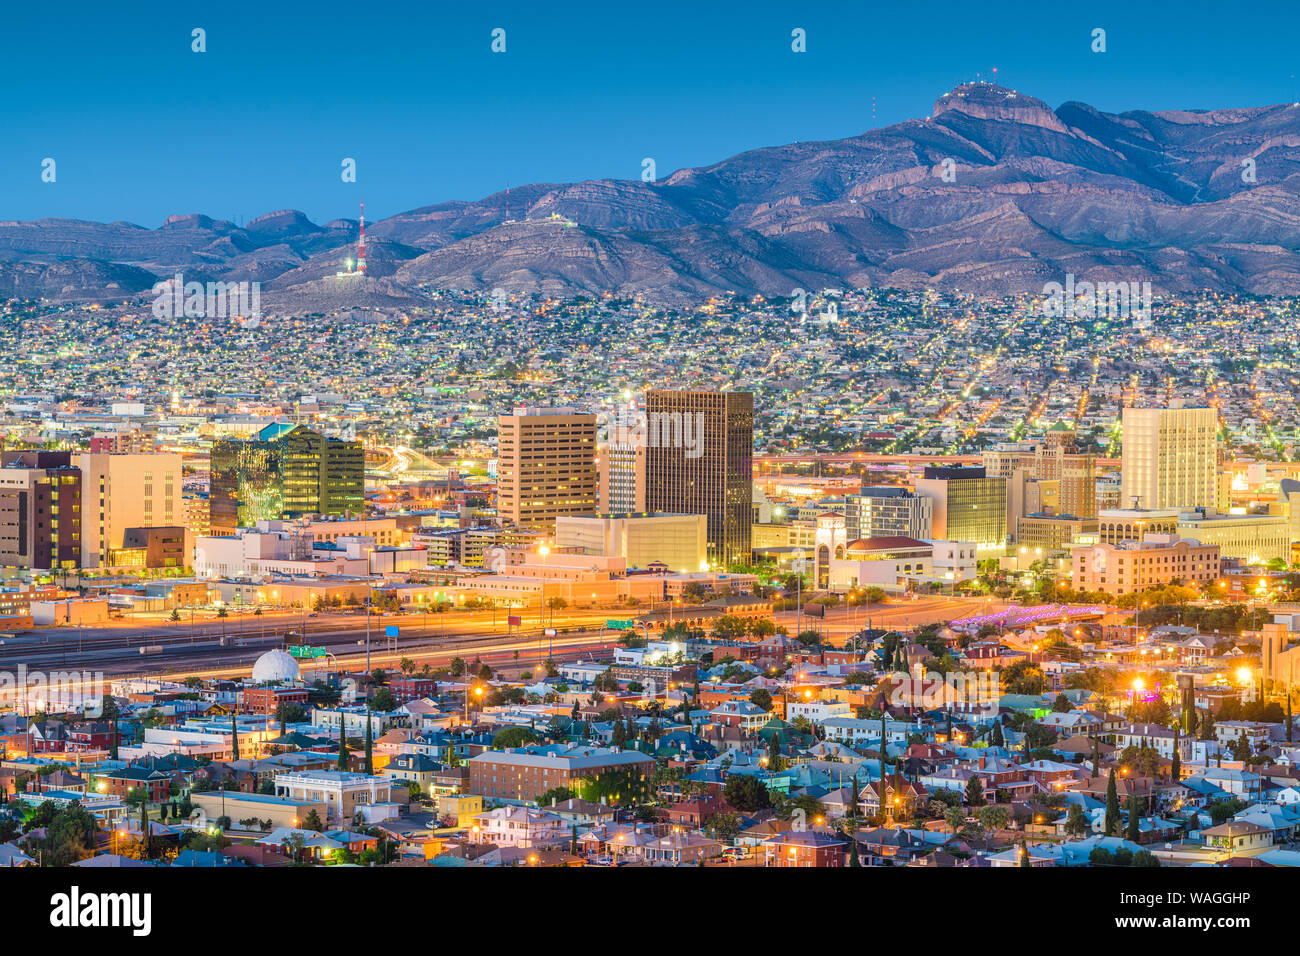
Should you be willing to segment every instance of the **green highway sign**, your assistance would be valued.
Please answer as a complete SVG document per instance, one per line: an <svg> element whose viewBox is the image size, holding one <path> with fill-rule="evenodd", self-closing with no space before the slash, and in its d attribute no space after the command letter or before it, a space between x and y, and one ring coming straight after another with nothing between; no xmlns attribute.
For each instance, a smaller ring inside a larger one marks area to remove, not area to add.
<svg viewBox="0 0 1300 956"><path fill-rule="evenodd" d="M624 620L608 619L605 626L610 629L620 630L631 629L635 626L633 621L629 620Z"/></svg>

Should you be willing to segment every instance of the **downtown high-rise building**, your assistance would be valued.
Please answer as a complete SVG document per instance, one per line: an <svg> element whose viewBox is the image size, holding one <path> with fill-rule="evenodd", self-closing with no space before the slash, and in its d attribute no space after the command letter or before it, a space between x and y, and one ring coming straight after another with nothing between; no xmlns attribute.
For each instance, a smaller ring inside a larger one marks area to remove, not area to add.
<svg viewBox="0 0 1300 956"><path fill-rule="evenodd" d="M1041 439L1000 443L983 452L982 460L987 476L1006 478L1009 482L1028 481L1051 483L1050 491L1056 502L1053 511L1058 514L1086 518L1096 517L1098 507L1096 485L1097 474L1094 455L1078 451L1074 432L1065 427L1056 427L1048 430ZM1008 514L1012 529L1017 516L1014 504L1009 502Z"/></svg>
<svg viewBox="0 0 1300 956"><path fill-rule="evenodd" d="M611 439L604 450L599 469L600 475L600 510L605 513L616 514L642 513L646 511L645 483L646 447L643 437L633 437L620 440Z"/></svg>
<svg viewBox="0 0 1300 956"><path fill-rule="evenodd" d="M1007 537L1007 479L988 475L983 467L940 466L924 468L923 477L914 482L916 493L932 501L932 538L974 544L980 553L1000 552L1005 548Z"/></svg>
<svg viewBox="0 0 1300 956"><path fill-rule="evenodd" d="M1121 507L1143 509L1184 508L1217 508L1218 456L1218 411L1213 408L1129 408L1122 412L1122 436Z"/></svg>
<svg viewBox="0 0 1300 956"><path fill-rule="evenodd" d="M165 528L179 531L183 542L184 529L182 457L173 453L121 453L91 452L76 456L83 480L81 551L82 568L118 567L124 559L118 554L139 538L144 529Z"/></svg>
<svg viewBox="0 0 1300 956"><path fill-rule="evenodd" d="M229 534L242 527L250 527L260 520L274 520L312 514L335 516L363 514L365 461L361 442L327 437L304 426L278 423L263 428L253 440L222 439L212 442L209 504L211 532L215 534Z"/></svg>
<svg viewBox="0 0 1300 956"><path fill-rule="evenodd" d="M34 451L5 451L0 462L0 566L46 570L78 568L81 557L81 519L82 475L69 452Z"/></svg>
<svg viewBox="0 0 1300 956"><path fill-rule="evenodd" d="M706 515L708 560L723 567L734 562L748 562L751 558L754 405L752 392L650 390L646 394L646 508L649 512Z"/></svg>
<svg viewBox="0 0 1300 956"><path fill-rule="evenodd" d="M901 487L864 487L859 494L846 496L844 508L846 533L849 541L879 537L904 537L927 539L932 537L932 500Z"/></svg>
<svg viewBox="0 0 1300 956"><path fill-rule="evenodd" d="M568 408L517 407L512 414L498 416L498 515L504 521L517 526L552 533L558 516L595 514L598 507L598 467L596 459L597 420L595 415Z"/></svg>

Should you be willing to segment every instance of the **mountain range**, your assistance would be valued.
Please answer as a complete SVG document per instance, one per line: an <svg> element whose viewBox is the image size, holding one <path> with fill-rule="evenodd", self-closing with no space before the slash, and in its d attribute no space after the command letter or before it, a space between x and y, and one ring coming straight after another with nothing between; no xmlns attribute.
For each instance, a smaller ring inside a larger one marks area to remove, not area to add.
<svg viewBox="0 0 1300 956"><path fill-rule="evenodd" d="M473 201L432 204L367 224L368 276L338 276L355 252L358 222L341 219L318 226L297 210L276 211L240 226L200 215L173 215L158 228L65 219L0 222L0 296L75 301L118 300L148 291L156 281L183 271L187 280L261 281L264 304L275 310L360 306L403 306L431 288L549 293L640 293L664 302L682 302L725 291L788 296L795 287L933 287L987 295L1038 292L1050 281L1148 281L1164 292L1205 289L1262 294L1300 294L1300 104L1235 109L1108 113L1074 101L1052 109L1040 99L981 82L961 85L938 99L929 115L842 139L761 148L651 182L612 179L524 186Z"/></svg>

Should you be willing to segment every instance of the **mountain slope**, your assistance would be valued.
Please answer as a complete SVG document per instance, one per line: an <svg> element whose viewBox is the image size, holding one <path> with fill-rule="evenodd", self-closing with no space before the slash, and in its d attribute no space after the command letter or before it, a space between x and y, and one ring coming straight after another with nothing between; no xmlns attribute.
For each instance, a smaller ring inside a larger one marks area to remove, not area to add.
<svg viewBox="0 0 1300 956"><path fill-rule="evenodd" d="M639 294L680 301L723 291L788 295L794 287L892 285L913 288L930 285L988 294L1032 292L1072 271L1081 280L1148 280L1161 289L1205 288L1279 294L1300 292L1300 107L1292 104L1255 108L1108 114L1074 101L1054 110L1031 96L987 84L966 84L938 98L929 116L835 141L797 143L752 150L704 167L680 170L658 183L612 180L522 186L481 199L423 206L369 225L371 274L383 287L332 281L355 251L357 224L343 219L320 227L290 209L238 225L197 215L174 216L157 229L56 219L0 223L0 292L68 299L114 297L136 290L150 275L261 281L274 291L275 308L294 309L295 289L314 302L325 289L331 303L367 288L382 301L417 300L424 288Z"/></svg>

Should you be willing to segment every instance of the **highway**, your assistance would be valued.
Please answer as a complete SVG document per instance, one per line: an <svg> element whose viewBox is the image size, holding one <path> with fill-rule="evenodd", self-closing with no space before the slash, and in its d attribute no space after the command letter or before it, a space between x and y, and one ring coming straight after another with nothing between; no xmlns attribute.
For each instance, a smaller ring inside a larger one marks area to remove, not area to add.
<svg viewBox="0 0 1300 956"><path fill-rule="evenodd" d="M62 627L36 630L5 638L0 648L0 668L11 669L22 663L32 670L91 670L110 676L239 676L249 673L256 658L269 649L303 643L330 651L329 665L357 669L365 667L367 636L365 614L321 614L315 617L301 614L268 614L218 620L140 624L121 623L93 628ZM548 640L534 612L521 628L507 628L505 613L483 611L425 615L371 616L369 634L371 666L394 669L402 656L437 667L458 655L467 660L477 656L493 666L517 660L522 664L544 660L550 647L557 661L576 659L613 648L617 635L601 627L607 617L628 617L626 610L555 611L554 628L571 631ZM398 636L392 640L384 635L388 625L398 626Z"/></svg>
<svg viewBox="0 0 1300 956"><path fill-rule="evenodd" d="M256 659L268 649L306 643L330 653L320 667L365 668L367 635L365 614L342 612L303 613L269 612L257 616L247 613L221 620L213 617L172 622L156 617L92 627L45 628L6 637L0 645L0 669L15 669L21 662L30 670L87 670L108 676L235 677L249 674ZM560 633L548 640L535 610L525 615L523 627L507 628L505 611L458 611L441 614L370 615L370 666L394 670L402 657L437 667L457 656L467 660L478 656L495 668L521 669L545 659L550 648L558 662L611 653L619 635L603 628L606 618L629 618L634 614L626 608L559 609L547 618ZM930 595L867 606L831 608L821 619L786 611L776 613L776 623L795 635L799 628L821 631L828 644L839 645L866 626L903 629L1008 607L1008 603L992 599ZM397 638L385 637L389 625L398 627Z"/></svg>

